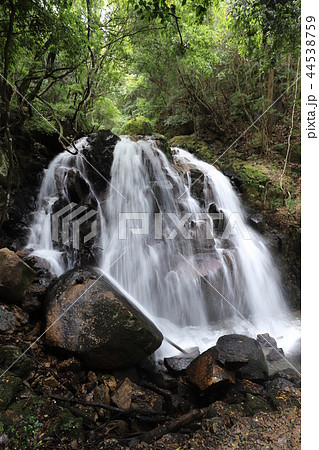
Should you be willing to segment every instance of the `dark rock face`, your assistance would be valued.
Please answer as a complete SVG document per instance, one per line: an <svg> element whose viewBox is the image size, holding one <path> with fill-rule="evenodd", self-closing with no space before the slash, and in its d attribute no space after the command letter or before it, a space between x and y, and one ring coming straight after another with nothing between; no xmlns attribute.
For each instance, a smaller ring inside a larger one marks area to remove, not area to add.
<svg viewBox="0 0 319 450"><path fill-rule="evenodd" d="M47 345L58 350L71 353L78 357L88 366L100 369L113 369L132 366L157 349L161 344L163 338L160 332L151 321L147 318L106 278L92 269L85 269L81 270L73 269L64 274L50 286L47 293L46 310L46 327L50 327L45 336Z"/></svg>
<svg viewBox="0 0 319 450"><path fill-rule="evenodd" d="M243 335L235 334L226 335L219 338L216 344L216 349L219 355L218 360L224 364L231 365L241 363L246 363L236 372L240 378L251 380L267 380L268 376L268 369L265 357L260 345L256 340Z"/></svg>
<svg viewBox="0 0 319 450"><path fill-rule="evenodd" d="M0 236L0 242L4 239L4 245L9 247L14 250L20 249L26 244L29 233L29 227L32 212L36 209L36 202L43 170L47 167L54 156L64 150L58 139L59 133L54 133L49 135L45 135L41 133L30 134L19 130L14 138L13 143L16 156L18 163L15 170L13 187L7 217L2 229Z"/></svg>
<svg viewBox="0 0 319 450"><path fill-rule="evenodd" d="M12 251L6 248L0 249L0 267L1 271L0 276L0 295L2 300L8 303L17 303L22 301L27 291L30 287L35 276L35 272L18 256Z"/></svg>
<svg viewBox="0 0 319 450"><path fill-rule="evenodd" d="M265 223L263 215L259 213L255 213L251 215L249 219L249 224L255 229L261 233L263 233L265 230Z"/></svg>
<svg viewBox="0 0 319 450"><path fill-rule="evenodd" d="M120 138L107 130L102 130L87 137L89 146L83 150L83 155L87 161L86 163L87 169L88 177L95 189L96 193L105 192L109 186L108 181L110 177L111 168L113 161L113 153L116 144ZM97 169L101 175L99 175L95 169Z"/></svg>

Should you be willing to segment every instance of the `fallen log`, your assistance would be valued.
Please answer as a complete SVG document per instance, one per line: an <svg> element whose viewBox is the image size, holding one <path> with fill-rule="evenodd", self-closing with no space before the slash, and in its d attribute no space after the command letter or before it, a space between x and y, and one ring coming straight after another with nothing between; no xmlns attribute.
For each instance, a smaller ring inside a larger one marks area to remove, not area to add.
<svg viewBox="0 0 319 450"><path fill-rule="evenodd" d="M143 442L150 443L156 441L166 434L176 431L184 427L189 424L202 418L207 412L210 408L205 408L193 410L156 428L148 432L144 433L141 439Z"/></svg>
<svg viewBox="0 0 319 450"><path fill-rule="evenodd" d="M145 422L154 423L164 423L167 421L167 417L159 413L148 410L136 409L135 408L123 409L99 402L89 402L76 398L63 397L45 392L42 393L48 397L57 401L73 404L79 404L84 406L104 409L122 415L127 416L131 416L137 419Z"/></svg>

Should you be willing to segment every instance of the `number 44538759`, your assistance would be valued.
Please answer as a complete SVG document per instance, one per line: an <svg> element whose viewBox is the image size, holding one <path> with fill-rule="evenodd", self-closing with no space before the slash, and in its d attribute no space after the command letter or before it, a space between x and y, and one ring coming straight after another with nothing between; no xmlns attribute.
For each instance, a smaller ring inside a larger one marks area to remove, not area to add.
<svg viewBox="0 0 319 450"><path fill-rule="evenodd" d="M306 54L306 63L310 63L306 65L306 67L310 72L306 73L306 75L310 78L312 78L315 74L313 70L315 69L315 34L315 24L310 22L315 22L315 17L311 16L307 16L306 19Z"/></svg>

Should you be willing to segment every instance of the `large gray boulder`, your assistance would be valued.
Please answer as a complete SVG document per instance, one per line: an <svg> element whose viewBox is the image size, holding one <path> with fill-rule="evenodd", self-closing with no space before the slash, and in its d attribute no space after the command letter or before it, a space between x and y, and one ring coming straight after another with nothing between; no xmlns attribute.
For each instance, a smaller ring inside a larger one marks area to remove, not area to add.
<svg viewBox="0 0 319 450"><path fill-rule="evenodd" d="M45 340L48 346L54 349L74 354L90 367L105 370L132 366L155 351L161 344L163 337L161 333L152 322L129 301L125 294L115 287L110 280L94 269L86 268L84 269L72 269L60 277L48 288L46 303L46 329Z"/></svg>

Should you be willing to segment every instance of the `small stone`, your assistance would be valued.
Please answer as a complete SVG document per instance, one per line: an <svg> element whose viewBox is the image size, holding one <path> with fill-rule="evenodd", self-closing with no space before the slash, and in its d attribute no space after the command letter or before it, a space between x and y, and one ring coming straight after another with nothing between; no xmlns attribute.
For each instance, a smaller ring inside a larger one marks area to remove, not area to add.
<svg viewBox="0 0 319 450"><path fill-rule="evenodd" d="M10 442L8 435L4 433L0 437L0 446L6 447Z"/></svg>
<svg viewBox="0 0 319 450"><path fill-rule="evenodd" d="M192 351L187 355L181 355L173 357L165 358L164 359L164 364L169 371L173 373L179 373L185 371L190 364L200 353L198 348L194 349L192 349Z"/></svg>
<svg viewBox="0 0 319 450"><path fill-rule="evenodd" d="M257 337L257 341L261 346L262 347L268 347L277 349L277 344L276 340L267 333L263 333L265 334L258 334Z"/></svg>
<svg viewBox="0 0 319 450"><path fill-rule="evenodd" d="M140 409L154 411L160 413L164 411L165 407L165 403L163 398L159 395L148 389L145 389L137 385L127 378L119 384L119 385L116 391L111 398L115 405L122 409L127 409L131 408L136 409Z"/></svg>
<svg viewBox="0 0 319 450"><path fill-rule="evenodd" d="M245 410L248 415L253 415L258 412L265 412L272 411L272 409L268 403L263 398L249 394L246 394L247 398L247 402L245 406Z"/></svg>
<svg viewBox="0 0 319 450"><path fill-rule="evenodd" d="M265 223L263 215L259 213L255 213L250 216L250 220L249 221L251 226L257 230L258 232L263 233L265 230Z"/></svg>
<svg viewBox="0 0 319 450"><path fill-rule="evenodd" d="M45 385L54 389L55 388L57 388L60 384L56 379L54 376L52 376L46 379L45 380Z"/></svg>
<svg viewBox="0 0 319 450"><path fill-rule="evenodd" d="M281 360L284 356L284 353L282 348L277 349L271 348L269 352L266 354L266 358L267 360L272 362L273 361L277 361Z"/></svg>
<svg viewBox="0 0 319 450"><path fill-rule="evenodd" d="M114 376L110 375L105 375L101 378L103 379L103 383L107 386L110 392L114 393L117 387L117 382Z"/></svg>
<svg viewBox="0 0 319 450"><path fill-rule="evenodd" d="M8 311L3 307L5 306L0 305L0 331L4 333L8 332L15 329L17 325L17 321L13 312L9 311Z"/></svg>
<svg viewBox="0 0 319 450"><path fill-rule="evenodd" d="M96 402L110 404L110 399L109 390L107 386L103 384L102 385L96 386L93 391L93 400Z"/></svg>

